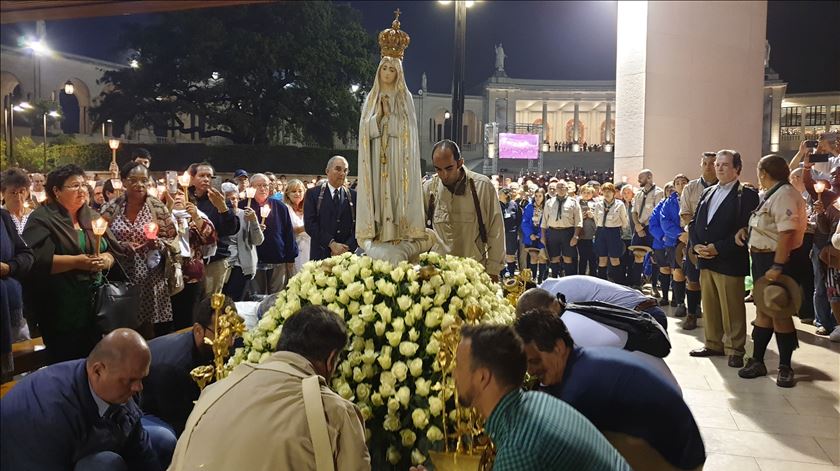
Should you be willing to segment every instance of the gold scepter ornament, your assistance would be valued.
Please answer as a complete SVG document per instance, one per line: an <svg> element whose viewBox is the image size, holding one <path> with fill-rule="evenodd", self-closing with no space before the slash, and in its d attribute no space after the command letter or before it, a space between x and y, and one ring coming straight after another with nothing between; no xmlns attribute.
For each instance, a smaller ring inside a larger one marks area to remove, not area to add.
<svg viewBox="0 0 840 471"><path fill-rule="evenodd" d="M241 336L245 329L244 321L230 305L222 309L225 304L225 295L221 293L213 293L211 297L211 307L214 311L214 336L212 340L205 337L204 342L212 347L214 358L214 365L202 365L192 370L190 374L201 390L215 377L215 382L224 379L228 373L224 366L226 360L230 353L230 347L237 336Z"/></svg>

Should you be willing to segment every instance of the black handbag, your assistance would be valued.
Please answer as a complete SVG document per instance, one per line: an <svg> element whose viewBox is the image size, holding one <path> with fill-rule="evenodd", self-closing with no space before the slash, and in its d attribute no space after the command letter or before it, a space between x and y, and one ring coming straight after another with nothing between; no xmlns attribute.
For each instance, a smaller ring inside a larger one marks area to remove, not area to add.
<svg viewBox="0 0 840 471"><path fill-rule="evenodd" d="M104 284L96 288L95 307L94 305L97 326L103 335L119 328L128 328L136 330L140 325L138 318L140 298L140 287L125 281L112 281L108 279L106 273Z"/></svg>
<svg viewBox="0 0 840 471"><path fill-rule="evenodd" d="M601 323L627 332L628 338L624 349L630 351L640 351L662 359L670 353L671 347L669 337L663 328L649 313L639 312L609 303L597 301L590 302L572 303L566 303L564 310L569 310Z"/></svg>

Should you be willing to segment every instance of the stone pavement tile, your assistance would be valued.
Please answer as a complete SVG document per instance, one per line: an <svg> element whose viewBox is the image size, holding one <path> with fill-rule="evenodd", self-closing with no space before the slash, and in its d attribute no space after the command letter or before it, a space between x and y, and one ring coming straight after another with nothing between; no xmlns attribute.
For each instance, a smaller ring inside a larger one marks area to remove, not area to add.
<svg viewBox="0 0 840 471"><path fill-rule="evenodd" d="M756 458L761 471L836 471L840 470L837 466L786 461L772 460L761 458Z"/></svg>
<svg viewBox="0 0 840 471"><path fill-rule="evenodd" d="M699 427L705 427L720 428L734 430L739 430L738 426L728 408L722 408L698 406L691 408L692 414L696 422Z"/></svg>
<svg viewBox="0 0 840 471"><path fill-rule="evenodd" d="M815 415L819 416L832 417L836 420L840 417L840 406L836 397L831 399L825 398L818 398L798 396L787 396L786 399L799 414L806 415Z"/></svg>
<svg viewBox="0 0 840 471"><path fill-rule="evenodd" d="M758 464L753 457L731 455L718 453L708 453L702 471L760 471Z"/></svg>
<svg viewBox="0 0 840 471"><path fill-rule="evenodd" d="M704 375L693 373L688 373L676 369L672 366L668 365L671 367L673 373L681 388L687 388L703 390L710 390L709 386Z"/></svg>
<svg viewBox="0 0 840 471"><path fill-rule="evenodd" d="M720 453L744 456L759 457L776 460L786 460L810 463L832 465L831 460L814 438L791 435L773 434L760 432L738 431L714 428L700 428L707 453Z"/></svg>
<svg viewBox="0 0 840 471"><path fill-rule="evenodd" d="M815 438L825 453L831 458L832 462L836 465L840 465L840 443L837 439Z"/></svg>
<svg viewBox="0 0 840 471"><path fill-rule="evenodd" d="M797 413L784 396L778 394L736 393L685 388L682 395L691 409L699 406L725 408L740 411L771 411L783 413Z"/></svg>
<svg viewBox="0 0 840 471"><path fill-rule="evenodd" d="M834 439L838 439L838 420L834 417L804 416L796 414L782 414L770 412L754 413L746 413L731 411L731 415L740 430L805 436Z"/></svg>

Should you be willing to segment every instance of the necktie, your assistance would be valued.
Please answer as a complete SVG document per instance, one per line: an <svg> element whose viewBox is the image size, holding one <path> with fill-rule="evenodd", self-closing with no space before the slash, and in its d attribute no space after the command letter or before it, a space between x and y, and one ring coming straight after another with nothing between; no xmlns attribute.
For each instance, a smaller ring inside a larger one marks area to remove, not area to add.
<svg viewBox="0 0 840 471"><path fill-rule="evenodd" d="M335 207L339 207L340 202L340 198L339 191L337 188L336 190L334 190L333 198L333 202L335 206Z"/></svg>
<svg viewBox="0 0 840 471"><path fill-rule="evenodd" d="M566 199L565 197L561 199L559 197L558 200L557 219L559 223L560 220L562 215L562 213L563 205Z"/></svg>

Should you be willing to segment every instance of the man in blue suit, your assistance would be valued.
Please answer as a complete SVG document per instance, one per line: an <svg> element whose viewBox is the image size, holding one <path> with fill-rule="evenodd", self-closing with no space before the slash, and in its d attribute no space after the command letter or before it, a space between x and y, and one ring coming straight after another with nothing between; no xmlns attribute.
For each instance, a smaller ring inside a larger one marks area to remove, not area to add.
<svg viewBox="0 0 840 471"><path fill-rule="evenodd" d="M344 187L346 177L349 169L347 160L341 156L333 156L328 162L326 170L328 181L307 190L304 200L304 220L305 230L311 238L310 260L321 260L347 252L354 252L358 246L355 235L355 221L356 191Z"/></svg>
<svg viewBox="0 0 840 471"><path fill-rule="evenodd" d="M143 390L142 381L149 371L150 353L147 344L139 334L129 329L117 329L101 340L87 358L59 363L28 375L7 394L0 403L0 468L11 470L67 471L112 470L157 470L162 469L149 437L141 424L142 413L133 396Z"/></svg>

